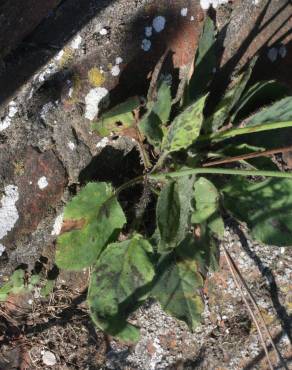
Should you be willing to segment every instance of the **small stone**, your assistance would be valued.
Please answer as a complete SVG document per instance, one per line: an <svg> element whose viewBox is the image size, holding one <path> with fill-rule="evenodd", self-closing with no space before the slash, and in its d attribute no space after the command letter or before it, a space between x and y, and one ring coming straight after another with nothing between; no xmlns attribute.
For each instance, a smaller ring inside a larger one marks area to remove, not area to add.
<svg viewBox="0 0 292 370"><path fill-rule="evenodd" d="M47 366L52 366L56 365L57 362L54 353L53 353L49 351L44 351L43 356L42 354L42 359L43 363Z"/></svg>

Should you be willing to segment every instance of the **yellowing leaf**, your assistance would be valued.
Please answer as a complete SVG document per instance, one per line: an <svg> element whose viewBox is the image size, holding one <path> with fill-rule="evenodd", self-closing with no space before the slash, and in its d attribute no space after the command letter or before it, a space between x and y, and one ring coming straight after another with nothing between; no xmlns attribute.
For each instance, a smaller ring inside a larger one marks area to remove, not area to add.
<svg viewBox="0 0 292 370"><path fill-rule="evenodd" d="M88 183L69 203L66 207L64 213L64 223L71 226L66 232L59 236L57 241L56 262L59 267L70 270L79 270L94 264L98 256L106 245L117 233L123 226L126 221L124 214L116 198L110 185L101 181L100 183Z"/></svg>

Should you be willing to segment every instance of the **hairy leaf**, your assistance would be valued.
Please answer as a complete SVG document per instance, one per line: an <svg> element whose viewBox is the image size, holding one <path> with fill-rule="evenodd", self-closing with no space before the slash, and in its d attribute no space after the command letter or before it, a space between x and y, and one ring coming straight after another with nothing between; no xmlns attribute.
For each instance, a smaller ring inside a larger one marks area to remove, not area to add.
<svg viewBox="0 0 292 370"><path fill-rule="evenodd" d="M194 177L186 178L181 178L176 181L171 181L164 186L158 199L156 212L157 224L160 236L160 242L158 248L159 252L165 252L176 247L184 238L190 225L190 224L192 189Z"/></svg>
<svg viewBox="0 0 292 370"><path fill-rule="evenodd" d="M216 66L216 50L215 45L216 41L215 32L215 27L214 22L207 15L204 25L202 34L200 38L194 64L194 71L187 88L187 101L191 102L195 100L200 96L205 93L209 83L214 75L213 71Z"/></svg>
<svg viewBox="0 0 292 370"><path fill-rule="evenodd" d="M199 136L203 120L203 111L207 95L205 95L189 106L183 110L180 114L176 116L169 129L168 133L163 142L162 147L164 151L169 153L177 151L188 148L190 145L194 143L198 136Z"/></svg>
<svg viewBox="0 0 292 370"><path fill-rule="evenodd" d="M108 136L112 132L119 133L128 128L133 126L135 122L133 111L140 106L140 102L138 97L133 97L120 104L114 107L103 115L100 120L92 125L92 129L98 132L99 136Z"/></svg>
<svg viewBox="0 0 292 370"><path fill-rule="evenodd" d="M261 241L267 244L280 245L292 245L292 181L288 179L277 179L273 178L260 182L251 182L247 180L233 176L228 182L228 184L222 189L224 194L224 206L231 211L235 217L242 221L246 222L251 231L252 235L256 240Z"/></svg>
<svg viewBox="0 0 292 370"><path fill-rule="evenodd" d="M188 238L183 242L191 244L178 249L167 255L160 261L158 271L158 277L152 292L153 297L158 300L165 311L178 319L185 321L192 331L199 323L203 309L203 303L199 291L203 285L203 280L198 270L198 265L192 254L189 254L190 248L193 248L192 239Z"/></svg>
<svg viewBox="0 0 292 370"><path fill-rule="evenodd" d="M110 334L117 335L125 340L137 340L138 333L137 329L125 321L126 315L135 305L140 298L145 295L145 287L150 284L154 276L154 269L149 256L152 252L152 248L148 241L137 235L136 235L131 239L123 242L110 244L102 254L98 260L91 277L88 295L88 302L92 318L99 327Z"/></svg>
<svg viewBox="0 0 292 370"><path fill-rule="evenodd" d="M125 216L114 194L111 186L103 182L98 183L88 183L67 205L64 211L63 231L65 227L66 232L59 236L57 241L56 262L58 267L70 270L79 270L94 264L99 255L108 242L116 235L118 230L122 228L126 221Z"/></svg>

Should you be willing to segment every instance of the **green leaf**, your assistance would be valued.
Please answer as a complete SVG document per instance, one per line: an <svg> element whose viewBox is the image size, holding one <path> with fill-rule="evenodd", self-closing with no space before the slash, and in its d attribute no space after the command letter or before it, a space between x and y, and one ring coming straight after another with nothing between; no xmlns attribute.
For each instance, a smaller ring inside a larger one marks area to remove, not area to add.
<svg viewBox="0 0 292 370"><path fill-rule="evenodd" d="M46 286L42 287L40 294L41 292L41 296L46 297L53 291L55 283L55 280L47 280L45 285Z"/></svg>
<svg viewBox="0 0 292 370"><path fill-rule="evenodd" d="M96 131L101 136L108 136L112 132L119 133L123 131L124 129L129 128L133 126L135 122L133 111L140 106L140 101L138 97L133 97L120 104L114 107L103 115L100 120L92 125L92 129Z"/></svg>
<svg viewBox="0 0 292 370"><path fill-rule="evenodd" d="M173 252L164 257L159 264L158 271L158 277L152 291L152 295L159 301L162 307L166 312L180 320L184 320L192 331L200 321L203 308L203 303L199 291L203 286L203 280L198 270L197 262L187 253L190 250L189 245L183 248L179 248ZM191 242L190 237L184 242L186 243Z"/></svg>
<svg viewBox="0 0 292 370"><path fill-rule="evenodd" d="M252 236L257 240L269 244L281 246L288 246L292 245L292 181L288 179L277 179L273 178L260 182L253 182L240 178L234 176L229 180L227 185L223 188L224 198L224 204L227 209L231 211L234 216L240 220L246 222L251 231Z"/></svg>
<svg viewBox="0 0 292 370"><path fill-rule="evenodd" d="M110 335L114 336L121 340L121 341L135 343L140 339L140 333L139 329L135 326L129 323L121 316L117 315L113 317L105 319L102 319L98 317L96 312L93 307L91 307L90 314L91 318L96 326Z"/></svg>
<svg viewBox="0 0 292 370"><path fill-rule="evenodd" d="M147 141L155 147L159 147L162 141L163 137L162 123L160 119L157 114L152 111L148 112L150 113L146 113L142 119L139 124L139 129L142 133L147 139Z"/></svg>
<svg viewBox="0 0 292 370"><path fill-rule="evenodd" d="M0 288L0 302L6 301L10 293L15 293L17 294L21 292L26 290L26 288L24 285L24 278L25 274L24 270L20 269L18 269L10 276L9 281Z"/></svg>
<svg viewBox="0 0 292 370"><path fill-rule="evenodd" d="M118 243L110 244L100 256L91 277L88 295L88 302L92 317L95 322L101 329L111 333L115 331L114 335L131 336L126 340L132 340L137 335L137 331L131 326L124 322L126 314L137 302L140 298L145 296L145 289L151 283L154 276L154 269L150 257L152 252L152 248L148 241L144 239L139 235L135 235L132 239ZM113 324L120 320L123 324L119 326L122 332ZM124 328L127 332L123 332Z"/></svg>
<svg viewBox="0 0 292 370"><path fill-rule="evenodd" d="M152 110L159 118L162 124L165 125L168 121L170 115L171 109L172 100L171 95L171 90L169 84L168 84L164 81L163 81L160 86L157 93L157 99L154 103L152 109Z"/></svg>
<svg viewBox="0 0 292 370"><path fill-rule="evenodd" d="M162 148L164 151L169 153L177 151L188 148L192 144L194 143L198 136L199 136L203 120L203 111L207 95L205 95L189 106L183 110L180 114L176 116L170 127L167 135L164 140L162 144Z"/></svg>
<svg viewBox="0 0 292 370"><path fill-rule="evenodd" d="M219 212L219 193L217 189L212 182L201 176L194 184L194 189L195 209L192 214L191 221L194 224L200 224L206 222L209 229L219 237L222 237L224 233L224 223L222 218Z"/></svg>
<svg viewBox="0 0 292 370"><path fill-rule="evenodd" d="M214 22L207 15L204 25L202 34L200 38L198 48L196 54L194 65L194 72L190 80L189 84L187 88L187 92L188 96L187 101L191 102L195 100L207 91L208 85L214 75L213 71L216 66L216 50L215 45L216 41L215 32L215 27Z"/></svg>
<svg viewBox="0 0 292 370"><path fill-rule="evenodd" d="M98 183L88 183L67 205L64 212L64 218L63 225L72 225L72 230L66 232L58 237L57 243L56 260L58 267L70 270L80 270L93 264L109 241L116 236L118 231L122 228L126 221L125 216L114 194L111 186L103 182Z"/></svg>
<svg viewBox="0 0 292 370"><path fill-rule="evenodd" d="M180 178L176 181L171 181L165 185L160 194L157 203L156 213L158 230L160 235L160 242L158 246L158 251L161 253L168 251L174 248L183 240L190 225L192 190L194 179L193 177Z"/></svg>
<svg viewBox="0 0 292 370"><path fill-rule="evenodd" d="M257 125L268 122L283 122L292 120L292 97L290 96L276 102L269 106L263 109L251 117L251 119L247 121L246 126L248 127Z"/></svg>
<svg viewBox="0 0 292 370"><path fill-rule="evenodd" d="M257 58L254 58L245 72L238 76L234 83L232 88L228 89L224 96L220 100L219 104L215 107L215 112L204 121L204 127L207 132L214 132L218 130L218 128L222 127L229 118L233 109L236 109L236 106L244 91L250 78L253 68L256 62Z"/></svg>
<svg viewBox="0 0 292 370"><path fill-rule="evenodd" d="M273 80L268 81L260 81L248 88L239 101L236 107L235 111L232 115L231 122L240 122L241 117L246 117L252 113L260 107L278 99L280 99L287 95L287 87L280 84Z"/></svg>

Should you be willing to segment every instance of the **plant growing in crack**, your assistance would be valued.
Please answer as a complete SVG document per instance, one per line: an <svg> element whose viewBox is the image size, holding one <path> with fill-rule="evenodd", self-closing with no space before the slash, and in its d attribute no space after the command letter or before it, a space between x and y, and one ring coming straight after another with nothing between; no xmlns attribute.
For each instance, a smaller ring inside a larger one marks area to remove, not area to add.
<svg viewBox="0 0 292 370"><path fill-rule="evenodd" d="M194 62L194 73L186 85L182 97L173 99L169 83L158 78L161 62L155 69L148 93L147 99L132 98L106 112L93 127L102 137L114 132L119 135L128 135L136 137L145 172L115 190L109 182L89 182L65 207L62 233L57 240L56 263L60 269L77 270L90 268L91 274L87 299L92 319L99 328L124 340L137 341L139 337L139 329L128 321L129 316L150 297L158 300L164 310L178 319L185 321L192 331L198 324L204 307L202 292L206 272L218 268L218 242L224 235L224 213L229 213L239 221L246 223L253 238L264 243L285 246L292 245L292 173L279 171L276 165L268 156L288 149L283 147L283 139L292 125L292 96L286 96L286 90L274 81L267 81L251 84L250 79L256 59L252 61L246 70L236 78L215 107L211 105L213 71L216 65L215 48L216 39L214 23L207 17ZM128 221L119 201L119 196L124 190L138 184L142 185L142 195L136 206L134 219ZM155 215L150 233L143 221L152 203L155 202ZM270 104L259 109L262 102Z"/></svg>

